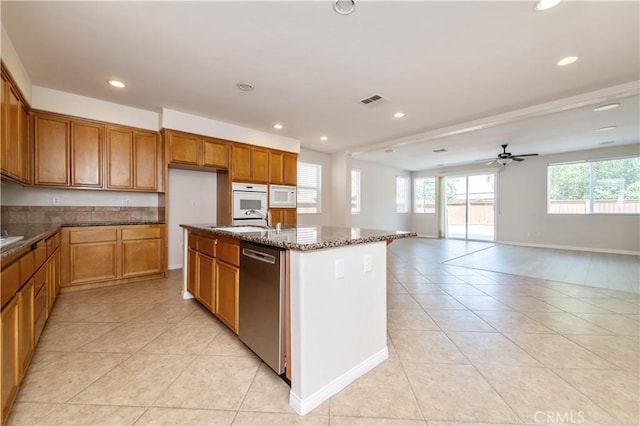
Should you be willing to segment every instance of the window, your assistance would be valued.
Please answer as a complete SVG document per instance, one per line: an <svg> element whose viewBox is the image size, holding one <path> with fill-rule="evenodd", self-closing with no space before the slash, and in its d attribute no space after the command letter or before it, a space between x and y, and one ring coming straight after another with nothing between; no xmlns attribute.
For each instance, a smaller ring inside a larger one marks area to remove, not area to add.
<svg viewBox="0 0 640 426"><path fill-rule="evenodd" d="M297 213L302 214L315 214L321 212L321 164L316 164L299 162L297 173Z"/></svg>
<svg viewBox="0 0 640 426"><path fill-rule="evenodd" d="M409 178L405 176L396 176L396 213L408 213L409 211L410 195Z"/></svg>
<svg viewBox="0 0 640 426"><path fill-rule="evenodd" d="M360 213L361 209L360 203L361 199L361 190L360 192L361 184L361 171L357 169L351 169L351 213L354 214Z"/></svg>
<svg viewBox="0 0 640 426"><path fill-rule="evenodd" d="M548 214L611 214L640 213L640 157L603 160L575 163L553 164L548 166Z"/></svg>
<svg viewBox="0 0 640 426"><path fill-rule="evenodd" d="M435 177L422 177L413 179L414 193L414 213L435 213L436 181Z"/></svg>

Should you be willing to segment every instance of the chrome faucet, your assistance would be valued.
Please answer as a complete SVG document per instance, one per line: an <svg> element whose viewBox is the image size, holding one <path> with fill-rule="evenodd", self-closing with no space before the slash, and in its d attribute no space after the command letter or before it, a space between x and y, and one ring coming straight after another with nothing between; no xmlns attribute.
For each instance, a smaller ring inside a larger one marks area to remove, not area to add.
<svg viewBox="0 0 640 426"><path fill-rule="evenodd" d="M255 214L259 215L261 219L265 220L266 226L269 229L271 229L271 214L269 210L265 210L261 209L258 210L252 209L245 211L245 215Z"/></svg>

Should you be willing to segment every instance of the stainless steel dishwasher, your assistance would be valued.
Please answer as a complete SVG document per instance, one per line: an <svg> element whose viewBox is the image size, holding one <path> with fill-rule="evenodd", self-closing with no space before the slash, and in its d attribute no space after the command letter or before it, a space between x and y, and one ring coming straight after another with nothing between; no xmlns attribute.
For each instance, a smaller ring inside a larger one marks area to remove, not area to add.
<svg viewBox="0 0 640 426"><path fill-rule="evenodd" d="M241 241L239 296L239 338L270 367L278 374L283 374L285 369L285 306L284 265L282 261L283 250L258 244Z"/></svg>

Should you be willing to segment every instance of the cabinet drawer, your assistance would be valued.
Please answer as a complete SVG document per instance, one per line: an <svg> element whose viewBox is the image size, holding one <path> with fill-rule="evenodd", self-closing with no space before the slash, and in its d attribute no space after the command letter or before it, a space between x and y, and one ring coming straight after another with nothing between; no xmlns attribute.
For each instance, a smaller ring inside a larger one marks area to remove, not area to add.
<svg viewBox="0 0 640 426"><path fill-rule="evenodd" d="M41 267L36 273L34 276L34 292L37 293L46 284L47 278L47 267L45 266L46 267Z"/></svg>
<svg viewBox="0 0 640 426"><path fill-rule="evenodd" d="M47 257L49 257L60 245L60 234L56 234L46 240L47 253Z"/></svg>
<svg viewBox="0 0 640 426"><path fill-rule="evenodd" d="M216 257L216 240L214 239L206 238L198 236L198 251L211 257Z"/></svg>
<svg viewBox="0 0 640 426"><path fill-rule="evenodd" d="M1 305L4 306L15 294L19 288L21 283L20 276L20 269L19 262L16 262L11 265L3 270L2 271L0 280L1 284L0 289L1 287Z"/></svg>
<svg viewBox="0 0 640 426"><path fill-rule="evenodd" d="M22 281L26 281L28 278L32 276L36 269L35 251L33 250L23 256L19 261L20 269L20 276Z"/></svg>
<svg viewBox="0 0 640 426"><path fill-rule="evenodd" d="M190 233L188 236L188 247L193 250L197 250L198 249L197 244L198 240L198 236L194 235Z"/></svg>
<svg viewBox="0 0 640 426"><path fill-rule="evenodd" d="M150 228L132 228L134 229L126 228L122 229L122 240L152 239L157 239L161 237L161 229L158 227L152 227Z"/></svg>
<svg viewBox="0 0 640 426"><path fill-rule="evenodd" d="M239 267L239 242L236 240L219 239L217 247L217 258L222 261Z"/></svg>
<svg viewBox="0 0 640 426"><path fill-rule="evenodd" d="M47 248L46 243L45 241L41 241L33 251L34 255L34 260L35 264L34 265L35 269L39 268L42 264L43 265L47 257Z"/></svg>
<svg viewBox="0 0 640 426"><path fill-rule="evenodd" d="M86 243L101 242L112 241L116 241L117 237L117 229L102 229L100 230L86 230L70 231L69 236L71 244Z"/></svg>

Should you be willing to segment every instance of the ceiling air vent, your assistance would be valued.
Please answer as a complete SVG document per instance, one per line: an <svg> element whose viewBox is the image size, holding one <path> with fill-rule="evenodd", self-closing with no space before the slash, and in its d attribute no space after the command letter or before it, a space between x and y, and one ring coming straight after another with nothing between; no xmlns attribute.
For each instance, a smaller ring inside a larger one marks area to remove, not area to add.
<svg viewBox="0 0 640 426"><path fill-rule="evenodd" d="M360 100L361 103L365 105L369 105L374 104L381 103L389 100L383 96L379 94L374 94L372 95L367 97Z"/></svg>
<svg viewBox="0 0 640 426"><path fill-rule="evenodd" d="M433 150L434 153L439 153L446 152L447 150L443 148L439 149Z"/></svg>

